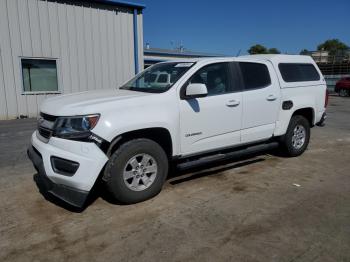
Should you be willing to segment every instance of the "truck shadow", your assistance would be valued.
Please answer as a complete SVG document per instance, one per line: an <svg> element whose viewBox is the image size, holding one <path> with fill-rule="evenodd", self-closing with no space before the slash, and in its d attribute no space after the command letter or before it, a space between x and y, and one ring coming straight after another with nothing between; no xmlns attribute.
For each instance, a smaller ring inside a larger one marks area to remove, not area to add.
<svg viewBox="0 0 350 262"><path fill-rule="evenodd" d="M262 157L271 151L259 152L261 153L250 154L243 157L236 158L218 161L191 168L184 170L180 170L176 167L176 163L169 167L169 173L167 179L167 183L174 186L197 179L210 176L220 175L220 173L225 171L232 170L242 167L251 165L260 162L265 161L265 157ZM100 197L107 202L114 205L125 205L111 198L104 189L102 185L100 185L100 189L98 189L98 197Z"/></svg>
<svg viewBox="0 0 350 262"><path fill-rule="evenodd" d="M243 160L227 161L222 163L203 166L190 169L183 171L178 171L174 174L168 177L169 184L174 185L180 184L186 182L198 179L205 177L217 175L223 172L246 166L260 162L265 161L265 158L257 158L255 159L247 159Z"/></svg>
<svg viewBox="0 0 350 262"><path fill-rule="evenodd" d="M259 153L247 155L243 157L219 161L183 170L178 169L175 164L170 167L169 173L167 181L172 187L186 182L205 177L219 175L223 172L254 164L265 160L266 159L262 156L270 152L261 152ZM38 174L34 174L33 179L43 197L48 201L59 207L63 208L71 212L78 213L82 212L99 198L101 198L107 202L114 205L126 205L115 200L108 194L104 188L103 183L100 178L91 191L87 200L84 206L80 208L72 206L50 194L46 189Z"/></svg>
<svg viewBox="0 0 350 262"><path fill-rule="evenodd" d="M41 179L40 179L38 174L34 174L33 177L33 179L36 184L38 188L40 193L45 199L46 200L55 205L65 209L71 212L78 213L79 213L85 210L86 207L79 208L71 205L63 201L49 193L46 188L45 185Z"/></svg>

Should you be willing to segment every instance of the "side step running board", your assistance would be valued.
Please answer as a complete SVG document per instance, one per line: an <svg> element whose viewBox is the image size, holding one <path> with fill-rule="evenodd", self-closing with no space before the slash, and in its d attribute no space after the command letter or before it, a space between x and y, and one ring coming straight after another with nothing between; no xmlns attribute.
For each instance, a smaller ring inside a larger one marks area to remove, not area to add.
<svg viewBox="0 0 350 262"><path fill-rule="evenodd" d="M270 142L272 143L268 143L251 146L243 149L236 150L230 151L232 152L220 153L216 154L184 162L177 165L177 169L184 170L210 163L221 160L231 159L232 158L236 158L263 151L265 151L277 148L280 144L277 142Z"/></svg>

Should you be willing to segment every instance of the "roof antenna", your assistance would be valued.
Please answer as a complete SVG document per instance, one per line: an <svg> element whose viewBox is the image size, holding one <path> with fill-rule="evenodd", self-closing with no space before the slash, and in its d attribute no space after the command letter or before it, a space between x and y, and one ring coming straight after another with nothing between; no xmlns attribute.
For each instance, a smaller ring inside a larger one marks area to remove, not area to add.
<svg viewBox="0 0 350 262"><path fill-rule="evenodd" d="M241 49L240 49L237 54L236 57L238 57L240 55L241 51Z"/></svg>

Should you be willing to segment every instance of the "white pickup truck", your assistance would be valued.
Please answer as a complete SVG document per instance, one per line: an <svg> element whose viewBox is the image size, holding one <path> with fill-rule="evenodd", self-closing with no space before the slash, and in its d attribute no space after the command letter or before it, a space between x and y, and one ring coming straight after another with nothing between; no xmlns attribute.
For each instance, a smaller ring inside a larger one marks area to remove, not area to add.
<svg viewBox="0 0 350 262"><path fill-rule="evenodd" d="M97 180L102 179L111 196L120 202L130 204L146 200L159 193L167 176L170 163L175 163L181 168L187 168L191 166L279 146L286 154L293 157L302 154L308 146L310 135L310 128L316 125L323 125L328 98L325 81L315 62L309 56L275 55L256 55L231 58L212 58L175 61L156 64L139 74L120 88L102 91L93 91L59 96L48 99L41 105L41 116L38 123L38 130L33 133L28 154L44 183L47 191L74 206L82 207L87 197ZM154 79L155 75L162 75L166 84L159 85Z"/></svg>

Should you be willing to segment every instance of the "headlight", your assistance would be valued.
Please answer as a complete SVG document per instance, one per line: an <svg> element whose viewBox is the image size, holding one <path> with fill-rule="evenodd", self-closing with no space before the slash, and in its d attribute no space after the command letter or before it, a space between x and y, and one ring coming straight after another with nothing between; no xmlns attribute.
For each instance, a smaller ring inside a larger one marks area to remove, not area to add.
<svg viewBox="0 0 350 262"><path fill-rule="evenodd" d="M62 138L71 139L81 139L88 138L91 134L90 130L91 130L97 125L100 115L96 114L92 115L82 116L62 117L58 117L55 124L54 131L54 136Z"/></svg>

